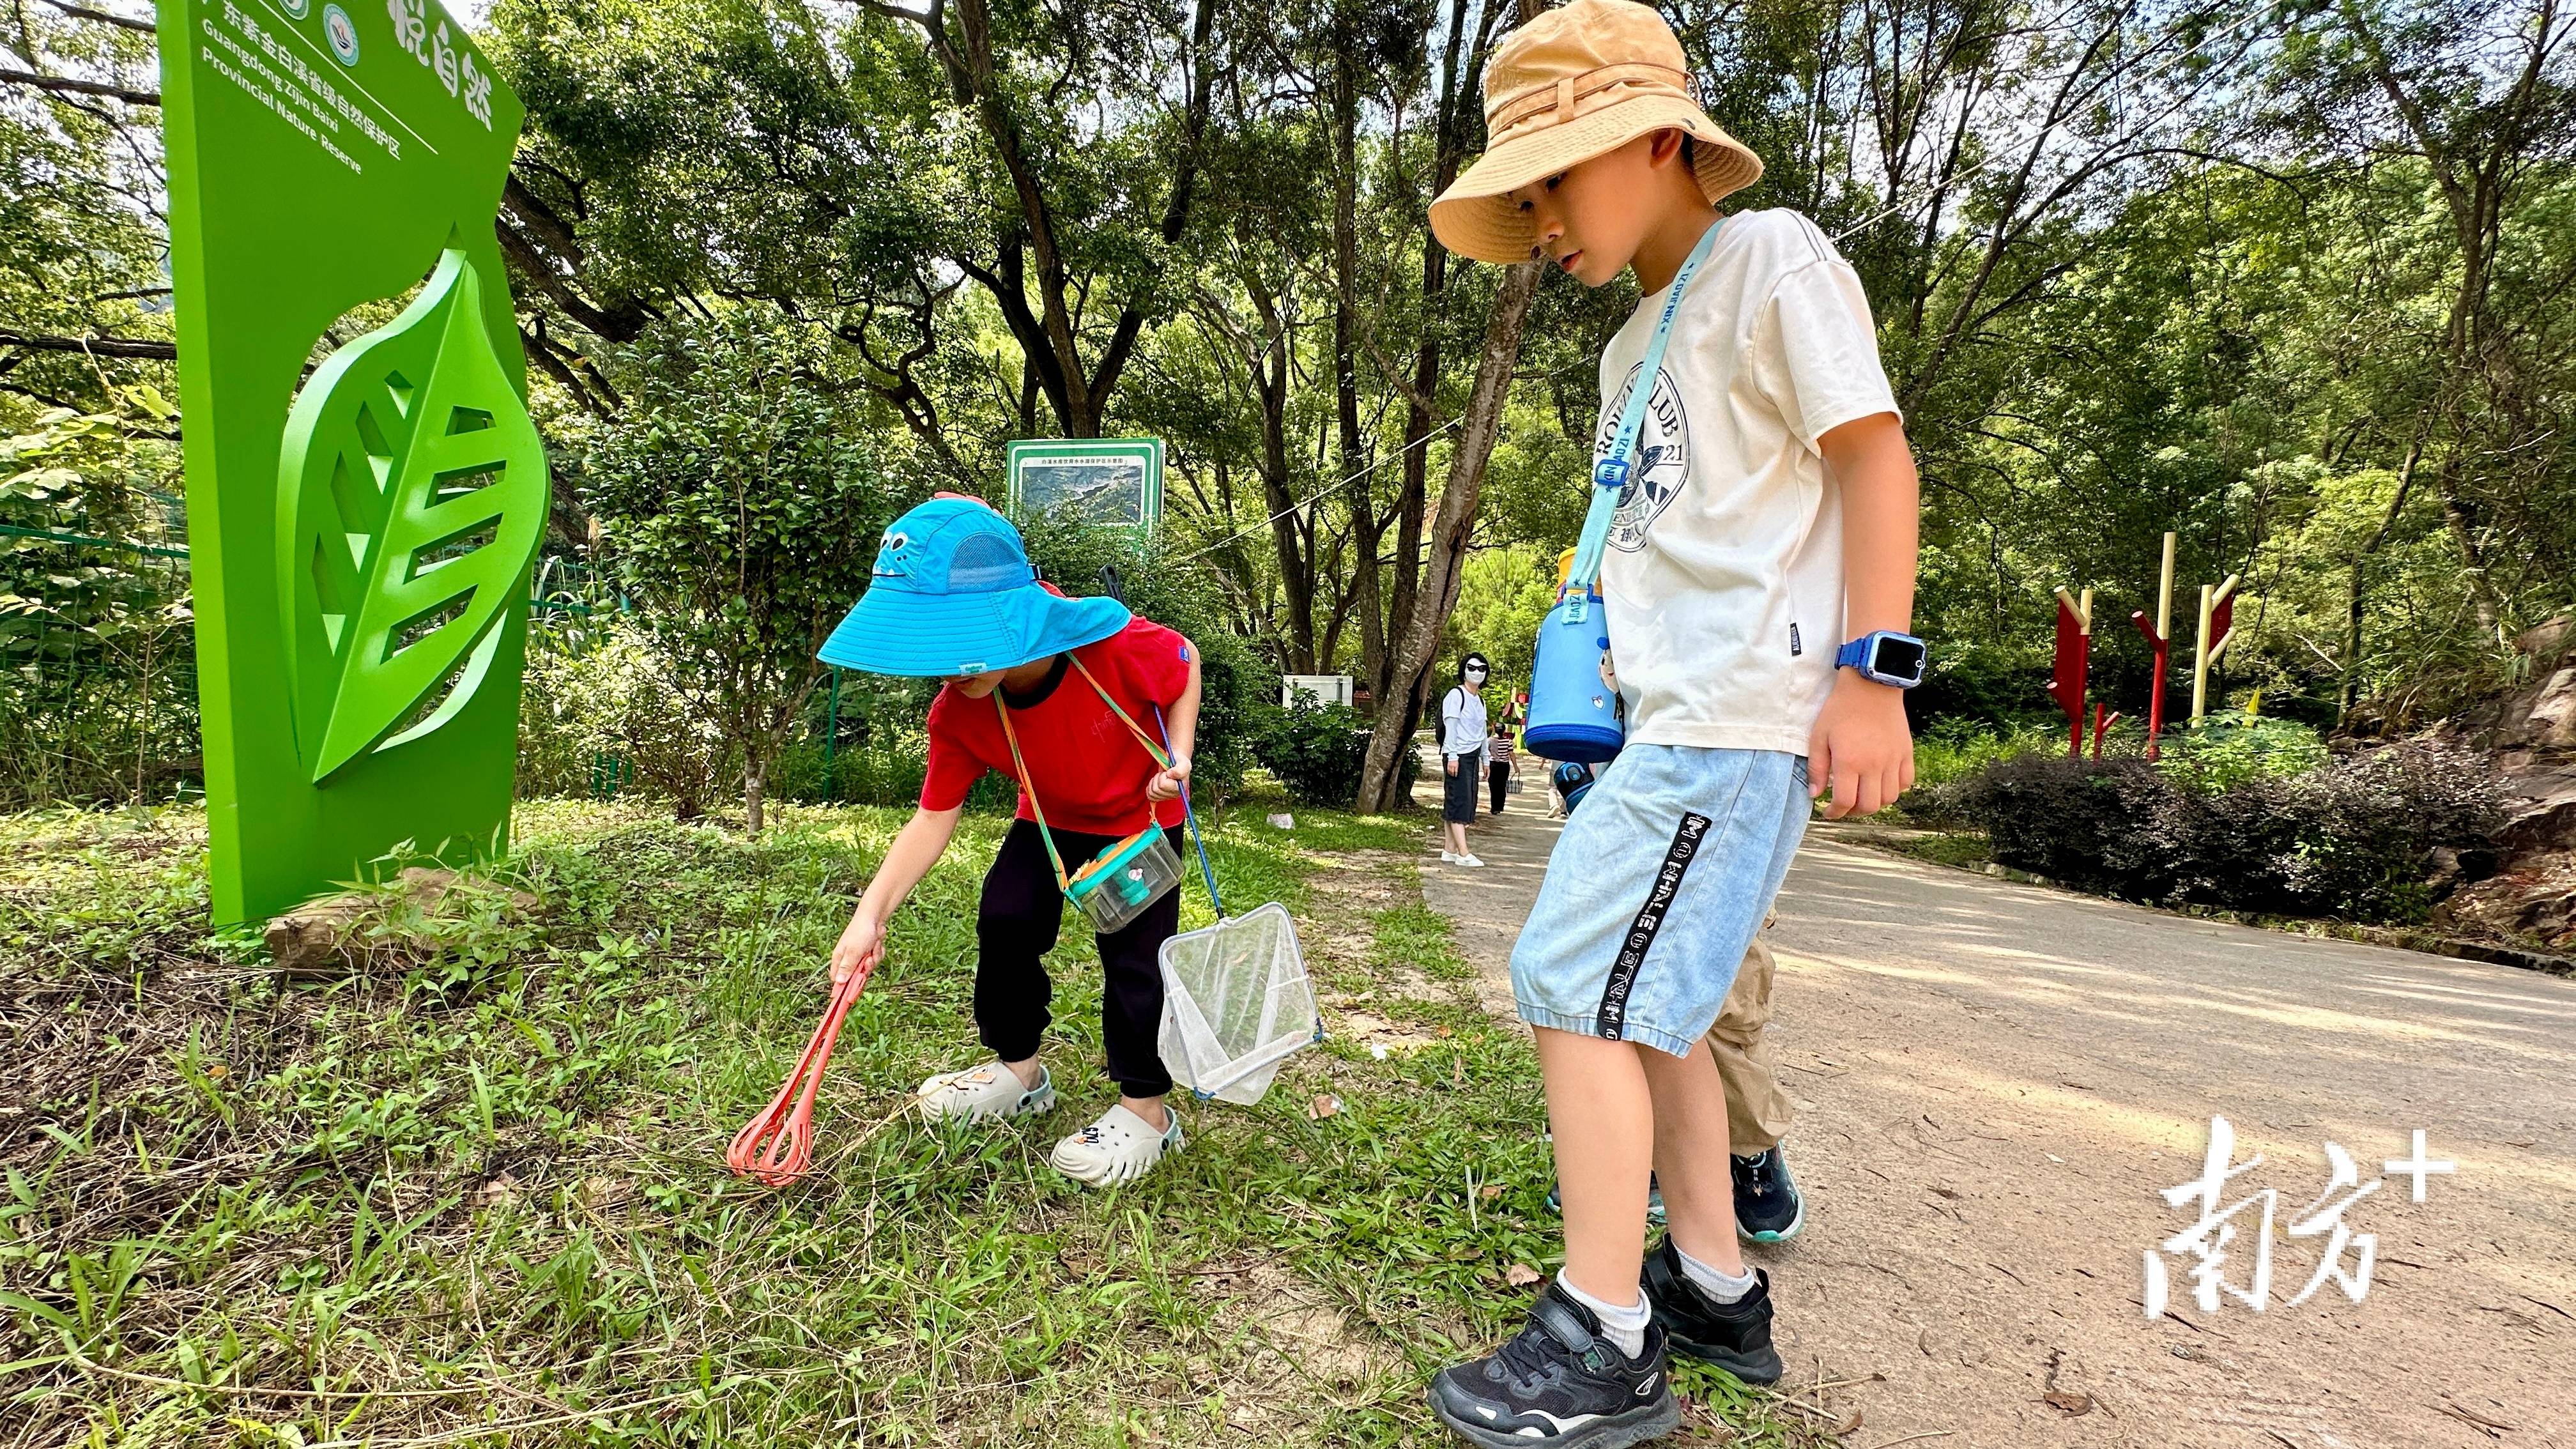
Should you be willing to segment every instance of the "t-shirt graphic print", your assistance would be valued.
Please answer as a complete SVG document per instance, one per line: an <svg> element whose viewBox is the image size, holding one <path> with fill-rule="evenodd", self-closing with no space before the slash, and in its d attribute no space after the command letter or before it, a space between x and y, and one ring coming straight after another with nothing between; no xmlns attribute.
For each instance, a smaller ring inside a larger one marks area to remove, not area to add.
<svg viewBox="0 0 2576 1449"><path fill-rule="evenodd" d="M1660 369L1640 425L1632 469L1623 487L1607 539L1608 547L1631 553L1642 546L1655 520L1681 491L1688 477L1688 415L1669 369ZM1594 445L1595 457L1605 457L1613 445L1618 427L1643 367L1643 359L1632 365L1618 396L1602 407Z"/></svg>
<svg viewBox="0 0 2576 1449"><path fill-rule="evenodd" d="M1898 410L1879 359L1868 302L1856 273L1813 224L1790 210L1767 210L1731 216L1675 311L1669 346L1648 397L1629 479L1616 508L1601 576L1609 641L1630 742L1805 753L1814 720L1832 686L1834 652L1843 639L1842 508L1818 446L1821 435L1846 422ZM1650 294L1603 351L1596 455L1606 453L1629 391L1643 385L1643 356L1665 298Z"/></svg>

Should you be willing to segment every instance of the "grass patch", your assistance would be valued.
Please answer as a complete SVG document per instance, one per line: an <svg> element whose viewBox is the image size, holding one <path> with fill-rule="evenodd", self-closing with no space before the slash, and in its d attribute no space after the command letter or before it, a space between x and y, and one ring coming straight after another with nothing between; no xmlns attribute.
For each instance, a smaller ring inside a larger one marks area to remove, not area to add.
<svg viewBox="0 0 2576 1449"><path fill-rule="evenodd" d="M300 1444L366 1439L497 1444L1447 1444L1420 1401L1430 1371L1511 1331L1525 1299L1503 1276L1554 1251L1536 1064L1520 1032L1457 1000L1373 1002L1437 1040L1381 1059L1340 1040L1293 1058L1260 1107L1183 1108L1194 1142L1147 1181L1111 1194L1081 1191L1044 1168L1047 1147L1115 1096L1100 1070L1097 968L1088 936L1069 927L1058 950L1051 1057L1068 1109L1004 1129L931 1131L907 1119L867 1135L924 1075L977 1058L970 1008L975 893L1002 821L977 817L896 922L889 958L849 1017L819 1111L816 1175L785 1193L742 1186L721 1171L722 1145L773 1091L823 1003L823 958L902 812L792 808L758 841L612 804L525 805L513 858L404 920L366 973L320 984L283 979L248 935L207 933L201 813L0 817L0 1034L15 1069L0 1086L0 1311L16 1338L0 1352L0 1415L20 1442ZM1300 809L1293 833L1239 811L1208 842L1233 909L1281 898L1311 928L1338 911L1320 851L1411 850L1411 826ZM1373 939L1417 965L1458 960L1435 916L1401 904L1375 913ZM1697 1383L1761 1445L1786 1442L1763 1397ZM1327 1093L1345 1109L1310 1119L1307 1103ZM1184 924L1209 918L1193 885Z"/></svg>
<svg viewBox="0 0 2576 1449"><path fill-rule="evenodd" d="M1456 948L1448 920L1419 901L1418 875L1408 861L1405 867L1407 901L1371 914L1372 938L1371 967L1382 969L1414 968L1439 981L1462 982L1473 978L1473 968Z"/></svg>

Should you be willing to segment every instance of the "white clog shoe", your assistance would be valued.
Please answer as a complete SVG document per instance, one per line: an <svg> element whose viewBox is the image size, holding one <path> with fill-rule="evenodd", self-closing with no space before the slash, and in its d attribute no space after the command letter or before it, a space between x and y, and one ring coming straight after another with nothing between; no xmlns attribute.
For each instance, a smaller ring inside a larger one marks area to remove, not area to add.
<svg viewBox="0 0 2576 1449"><path fill-rule="evenodd" d="M997 1060L972 1069L935 1075L925 1080L918 1092L923 1118L934 1121L945 1120L979 1121L1007 1119L1052 1110L1058 1098L1049 1074L1043 1067L1036 1087L1024 1087L1016 1073Z"/></svg>
<svg viewBox="0 0 2576 1449"><path fill-rule="evenodd" d="M1070 1177L1091 1186L1112 1186L1132 1181L1153 1167L1167 1152L1179 1149L1186 1141L1178 1116L1166 1106L1169 1127L1160 1131L1121 1103L1113 1106L1091 1125L1059 1142L1050 1156L1050 1166Z"/></svg>

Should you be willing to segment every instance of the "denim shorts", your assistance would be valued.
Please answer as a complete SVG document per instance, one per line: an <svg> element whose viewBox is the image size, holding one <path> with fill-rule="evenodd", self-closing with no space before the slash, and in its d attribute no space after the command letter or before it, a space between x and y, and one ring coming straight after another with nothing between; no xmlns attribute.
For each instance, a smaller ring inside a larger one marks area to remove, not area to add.
<svg viewBox="0 0 2576 1449"><path fill-rule="evenodd" d="M1683 1057L1714 1023L1806 828L1810 812L1805 759L1783 752L1632 743L1607 767L1562 832L1510 963L1518 1014L1533 1026L1638 1042Z"/></svg>

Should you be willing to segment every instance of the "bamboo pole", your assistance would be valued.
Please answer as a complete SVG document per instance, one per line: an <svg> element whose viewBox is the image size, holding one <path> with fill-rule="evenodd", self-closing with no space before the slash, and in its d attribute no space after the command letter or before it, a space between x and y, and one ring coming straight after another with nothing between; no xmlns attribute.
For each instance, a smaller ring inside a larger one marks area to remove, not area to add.
<svg viewBox="0 0 2576 1449"><path fill-rule="evenodd" d="M2210 668L2224 651L2228 640L2222 639L2214 644L2210 637L2214 612L2218 604L2232 595L2241 577L2232 573L2218 585L2203 585L2201 590L2196 645L2191 719L2196 722L2205 714L2207 681Z"/></svg>
<svg viewBox="0 0 2576 1449"><path fill-rule="evenodd" d="M2170 639L2170 616L2175 574L2177 534L2168 530L2163 536L2162 555L2156 624L2158 639Z"/></svg>
<svg viewBox="0 0 2576 1449"><path fill-rule="evenodd" d="M2209 664L2208 637L2212 621L2214 586L2205 584L2200 588L2191 709L2191 720L2196 723L2203 717L2206 699L2206 688Z"/></svg>

